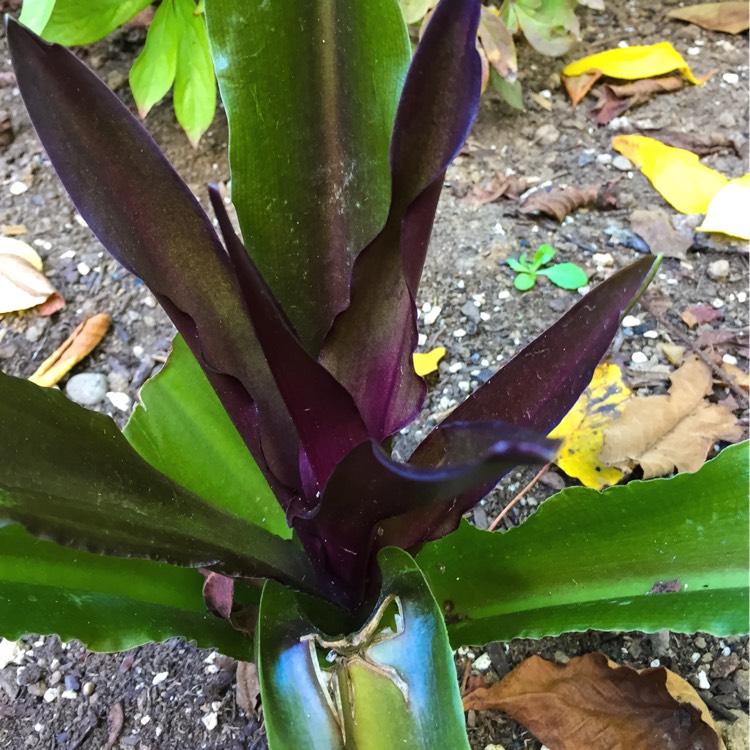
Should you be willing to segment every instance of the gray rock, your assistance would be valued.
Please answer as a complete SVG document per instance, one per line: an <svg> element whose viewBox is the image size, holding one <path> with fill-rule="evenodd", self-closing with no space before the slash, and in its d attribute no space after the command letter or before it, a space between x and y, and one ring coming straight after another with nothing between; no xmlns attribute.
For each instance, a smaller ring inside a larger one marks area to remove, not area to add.
<svg viewBox="0 0 750 750"><path fill-rule="evenodd" d="M715 281L722 281L728 278L730 271L730 266L728 260L720 259L709 264L707 271L709 278Z"/></svg>
<svg viewBox="0 0 750 750"><path fill-rule="evenodd" d="M65 393L72 401L85 406L92 406L98 404L104 399L108 389L108 381L106 375L99 373L82 373L72 376L65 386Z"/></svg>
<svg viewBox="0 0 750 750"><path fill-rule="evenodd" d="M11 701L15 700L20 690L20 686L17 684L15 674L16 669L10 666L0 670L0 688L7 696Z"/></svg>
<svg viewBox="0 0 750 750"><path fill-rule="evenodd" d="M617 169L623 171L629 171L634 169L633 163L625 157L621 155L616 155L612 160L612 166Z"/></svg>

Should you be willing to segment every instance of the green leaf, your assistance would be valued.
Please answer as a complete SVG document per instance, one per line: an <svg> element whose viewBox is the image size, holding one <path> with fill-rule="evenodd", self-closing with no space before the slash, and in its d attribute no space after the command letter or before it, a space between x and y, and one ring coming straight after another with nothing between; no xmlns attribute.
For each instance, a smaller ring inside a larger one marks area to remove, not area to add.
<svg viewBox="0 0 750 750"><path fill-rule="evenodd" d="M495 89L505 102L514 109L524 112L525 108L523 101L523 90L521 82L517 80L511 83L501 76L494 70L494 69L490 69L490 79Z"/></svg>
<svg viewBox="0 0 750 750"><path fill-rule="evenodd" d="M144 386L140 393L141 404L136 407L123 433L135 450L154 467L187 489L229 512L284 538L292 536L284 514L261 472L194 357L181 337L176 336L167 365Z"/></svg>
<svg viewBox="0 0 750 750"><path fill-rule="evenodd" d="M193 641L200 647L213 647L236 658L248 660L253 652L247 637L232 629L228 622L208 613L201 594L203 579L199 572L151 561L110 558L84 552L70 550L49 542L36 539L16 524L0 528L0 635L14 640L26 633L57 634L64 640L79 639L94 651L123 651L150 641L161 641L178 635Z"/></svg>
<svg viewBox="0 0 750 750"><path fill-rule="evenodd" d="M216 84L213 64L210 52L204 16L196 13L196 7L193 0L174 0L174 13L180 25L179 42L174 88L174 106L177 119L185 131L193 146L197 146L201 136L207 130L214 118L216 107Z"/></svg>
<svg viewBox="0 0 750 750"><path fill-rule="evenodd" d="M532 264L535 271L537 270L551 261L556 252L554 248L547 244L542 244L537 250L534 255Z"/></svg>
<svg viewBox="0 0 750 750"><path fill-rule="evenodd" d="M518 274L514 280L514 287L521 291L526 291L532 288L536 282L536 278L535 274L524 272Z"/></svg>
<svg viewBox="0 0 750 750"><path fill-rule="evenodd" d="M574 263L561 263L545 269L540 270L536 273L546 276L554 284L564 289L575 290L588 284L588 278L586 272Z"/></svg>
<svg viewBox="0 0 750 750"><path fill-rule="evenodd" d="M407 24L414 24L420 22L424 17L429 9L436 4L436 0L399 0L399 4L403 13L404 19Z"/></svg>
<svg viewBox="0 0 750 750"><path fill-rule="evenodd" d="M517 20L529 44L542 54L553 56L564 55L576 41L580 31L579 24L574 11L577 0L520 0L508 0L514 8Z"/></svg>
<svg viewBox="0 0 750 750"><path fill-rule="evenodd" d="M415 750L441 747L468 750L455 669L442 616L420 570L407 552L389 547L378 555L383 579L381 595L367 623L359 631L345 638L329 636L321 630L322 623L312 624L309 599L269 582L263 590L256 636L260 682L270 749L385 750L403 746ZM332 611L324 614L330 623Z"/></svg>
<svg viewBox="0 0 750 750"><path fill-rule="evenodd" d="M514 258L508 258L506 261L512 270L517 273L522 273L526 272L530 270L527 263L522 263L518 260Z"/></svg>
<svg viewBox="0 0 750 750"><path fill-rule="evenodd" d="M92 44L102 38L127 21L150 4L151 0L90 0L56 0L53 10L40 35L46 40L68 46Z"/></svg>
<svg viewBox="0 0 750 750"><path fill-rule="evenodd" d="M230 575L249 577L272 577L305 590L316 591L310 564L296 546L202 499L157 471L134 451L109 417L86 410L70 401L59 391L41 388L26 381L0 374L0 489L0 519L18 522L33 534L73 548L117 556L153 559L187 567L205 567Z"/></svg>
<svg viewBox="0 0 750 750"><path fill-rule="evenodd" d="M544 502L540 509L519 527L500 534L481 531L464 523L454 534L426 546L416 557L446 615L452 645L476 644L519 637L538 637L588 629L653 631L666 628L679 632L705 631L718 635L746 633L748 604L748 443L729 447L695 473L613 487L601 493L587 488L570 488Z"/></svg>
<svg viewBox="0 0 750 750"><path fill-rule="evenodd" d="M161 3L157 10L148 31L144 47L131 68L129 76L130 84L141 118L145 118L152 107L164 97L171 87L175 79L177 64L177 54L181 30L171 1Z"/></svg>
<svg viewBox="0 0 750 750"><path fill-rule="evenodd" d="M41 34L53 11L56 0L24 0L22 6L19 18L19 22L36 33Z"/></svg>
<svg viewBox="0 0 750 750"><path fill-rule="evenodd" d="M351 260L383 227L390 201L389 147L396 106L411 55L406 28L397 0L371 0L359 3L336 3L329 0L253 3L253 11L237 0L206 0L206 14L217 75L229 123L232 194L246 246L308 348L316 354L334 316L348 305Z"/></svg>

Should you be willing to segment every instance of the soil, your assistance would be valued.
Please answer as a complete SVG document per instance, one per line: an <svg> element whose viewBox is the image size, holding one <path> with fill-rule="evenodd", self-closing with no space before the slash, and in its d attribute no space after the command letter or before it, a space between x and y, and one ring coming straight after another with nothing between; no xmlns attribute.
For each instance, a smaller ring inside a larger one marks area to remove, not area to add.
<svg viewBox="0 0 750 750"><path fill-rule="evenodd" d="M556 247L558 259L582 265L595 283L649 250L630 228L632 210L658 207L678 217L637 170L618 169L609 143L613 134L657 126L693 134L725 136L736 147L703 160L730 177L747 170L748 36L729 36L666 20L663 13L676 1L609 3L603 13L581 8L582 43L561 60L546 59L521 44L520 77L527 95L527 111L515 112L488 92L466 147L448 174L420 296L424 347L443 344L449 351L432 383L425 415L401 439L396 449L404 456L425 430L577 300L577 293L558 289L542 278L531 292L517 293L505 258L546 242ZM0 672L0 748L29 748L246 749L266 747L261 717L237 708L234 661L176 639L120 654L90 654L78 643L31 635L22 640L23 655ZM109 258L79 218L52 169L27 119L4 53L0 66L0 97L16 139L0 151L0 224L27 226L26 240L43 256L46 272L68 303L63 310L46 319L31 313L0 316L0 368L11 374L28 377L86 315L108 312L115 323L103 343L73 371L106 374L110 394L95 407L124 425L142 382L166 360L173 329L147 289ZM746 639L670 633L608 633L591 631L535 641L519 640L456 653L458 675L479 672L470 665L486 649L492 665L479 676L491 683L533 652L558 661L600 650L616 661L641 668L660 662L696 685L713 714L734 737L728 747L746 747L749 668ZM685 260L666 258L653 287L672 299L666 322L641 308L633 312L639 320L617 337L613 356L622 362L639 393L665 393L671 368L656 343L672 340L693 349L701 328L688 330L676 313L699 302L723 310L724 316L706 327L736 334L713 363L719 368L728 357L747 372L747 247L723 236L696 233ZM663 95L601 128L586 118L591 99L573 111L558 77L565 62L622 43L643 44L671 40L699 75L719 70L706 84ZM522 215L513 199L477 204L471 193L510 171L541 184L599 185L618 177L616 209L581 210L560 224L552 219ZM206 182L227 182L226 123L220 114L195 151L175 123L169 101L150 114L147 125L195 193L204 200ZM143 41L143 30L123 30L81 53L128 104L127 71ZM541 743L500 712L469 713L467 719L472 748L541 748ZM516 471L469 516L485 529L500 509L524 487L534 472ZM505 520L504 527L516 524L570 480L552 469ZM746 398L735 388L736 414L747 432ZM729 389L716 387L714 401L730 395ZM715 261L729 263L717 275Z"/></svg>

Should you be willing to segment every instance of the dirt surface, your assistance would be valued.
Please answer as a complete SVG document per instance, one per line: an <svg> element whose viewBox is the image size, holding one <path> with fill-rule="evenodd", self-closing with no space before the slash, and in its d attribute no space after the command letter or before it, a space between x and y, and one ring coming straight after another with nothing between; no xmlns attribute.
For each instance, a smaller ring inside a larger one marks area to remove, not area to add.
<svg viewBox="0 0 750 750"><path fill-rule="evenodd" d="M522 45L519 64L525 90L540 95L520 114L487 95L478 121L464 152L449 172L421 292L423 345L446 345L448 353L433 384L425 413L396 446L403 457L431 425L579 298L542 280L533 291L520 295L504 259L547 242L557 248L559 259L585 266L593 284L649 250L630 228L632 210L658 207L677 217L641 174L618 163L609 144L613 134L657 126L694 134L726 136L736 147L703 160L733 178L747 171L748 36L733 37L663 20L663 12L675 2L608 3L607 12L581 11L583 42L562 61L541 57ZM0 672L0 748L26 748L248 749L265 747L261 717L247 715L237 707L234 661L177 640L110 655L90 654L78 644L32 635L23 640L24 654ZM114 327L94 353L73 371L105 374L108 392L95 407L124 424L143 382L166 359L173 329L146 288L111 261L75 213L31 128L16 89L8 79L7 48L3 47L0 98L16 137L0 154L0 224L27 226L25 239L42 254L47 274L67 301L65 309L46 319L31 313L0 316L0 369L28 377L85 316L104 311L113 316ZM712 362L719 369L727 357L747 372L747 248L722 236L696 233L685 260L666 258L653 288L670 296L672 308L664 322L642 308L634 311L638 321L619 335L613 356L624 364L634 386L644 393L665 393L671 366L656 345L669 340L692 348L705 327L733 334ZM638 668L661 663L696 684L717 720L733 722L734 747L746 747L749 668L746 639L660 633L652 635L590 632L534 641L518 640L489 647L491 666L479 674L492 683L532 652L560 660L595 650ZM585 115L593 99L573 111L559 82L563 62L625 42L640 44L671 40L699 75L719 70L706 84L658 97L605 127L592 126ZM561 224L547 218L523 216L512 199L478 205L471 195L510 170L537 183L592 185L618 178L617 207L609 211L581 210ZM226 125L221 116L194 151L174 122L171 107L164 103L149 116L148 127L202 201L207 181L227 182ZM142 42L143 31L120 32L82 54L131 106L126 72ZM536 738L499 713L467 714L472 748L541 748ZM471 513L472 521L485 529L503 505L525 486L533 472L517 471ZM516 524L568 480L552 470L511 512L504 526ZM723 319L691 331L679 321L678 312L698 302L723 310ZM482 650L461 649L456 655L458 675L468 675ZM736 412L747 431L746 398L735 388ZM728 389L717 387L714 401L730 395Z"/></svg>

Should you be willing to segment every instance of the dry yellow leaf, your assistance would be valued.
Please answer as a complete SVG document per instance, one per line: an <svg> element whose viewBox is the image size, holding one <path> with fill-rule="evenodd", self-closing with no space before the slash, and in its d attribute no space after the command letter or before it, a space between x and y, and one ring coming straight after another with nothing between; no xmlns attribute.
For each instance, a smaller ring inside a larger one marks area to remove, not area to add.
<svg viewBox="0 0 750 750"><path fill-rule="evenodd" d="M445 347L438 347L426 353L414 353L413 358L414 366L416 374L422 377L437 371L439 361L445 356L446 352Z"/></svg>
<svg viewBox="0 0 750 750"><path fill-rule="evenodd" d="M604 429L604 444L599 456L606 465L628 471L640 463L645 479L670 474L676 467L679 472L694 472L704 463L709 450L717 439L735 441L743 434L732 413L726 408L706 401L704 397L712 393L712 376L709 367L697 358L690 358L670 376L672 383L668 395L632 399L626 404L622 416Z"/></svg>
<svg viewBox="0 0 750 750"><path fill-rule="evenodd" d="M603 446L603 429L622 413L625 403L633 394L623 381L621 367L611 363L602 363L596 369L591 382L571 410L548 437L562 440L556 463L567 475L578 479L586 486L601 490L620 481L624 475L621 470L605 466L597 457Z"/></svg>
<svg viewBox="0 0 750 750"><path fill-rule="evenodd" d="M40 366L28 379L39 386L50 387L54 385L79 362L95 348L105 335L111 322L110 316L106 314L98 314L84 320L52 355L43 362Z"/></svg>
<svg viewBox="0 0 750 750"><path fill-rule="evenodd" d="M55 289L42 272L42 259L27 243L3 235L0 239L0 314L30 309L44 303L55 295L62 301ZM59 309L63 304L59 304L55 309Z"/></svg>
<svg viewBox="0 0 750 750"><path fill-rule="evenodd" d="M635 80L654 77L678 71L691 83L700 84L704 82L704 78L699 79L695 77L684 59L668 41L651 45L616 48L582 58L566 66L563 71L563 75L571 77L597 72L610 77L626 80Z"/></svg>
<svg viewBox="0 0 750 750"><path fill-rule="evenodd" d="M726 177L702 164L696 154L690 151L668 146L655 139L639 135L621 135L612 138L612 147L634 163L651 182L655 189L677 210L686 214L705 213L714 197L728 182Z"/></svg>
<svg viewBox="0 0 750 750"><path fill-rule="evenodd" d="M730 377L735 384L736 385L746 391L750 391L750 374L749 374L738 367L729 363L722 363L722 368Z"/></svg>
<svg viewBox="0 0 750 750"><path fill-rule="evenodd" d="M698 227L696 231L717 232L746 240L750 240L750 194L750 174L746 174L741 177L731 180L719 189L709 204L703 223Z"/></svg>

